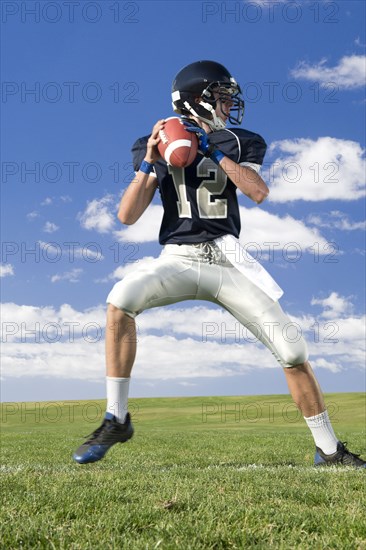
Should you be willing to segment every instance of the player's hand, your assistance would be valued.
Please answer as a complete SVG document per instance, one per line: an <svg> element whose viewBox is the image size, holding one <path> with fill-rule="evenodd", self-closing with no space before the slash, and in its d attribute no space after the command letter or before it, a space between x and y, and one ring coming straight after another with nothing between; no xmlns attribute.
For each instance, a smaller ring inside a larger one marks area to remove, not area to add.
<svg viewBox="0 0 366 550"><path fill-rule="evenodd" d="M148 140L147 145L147 151L144 160L150 163L154 163L161 158L157 145L160 141L159 131L164 127L165 119L161 119L154 126L151 134Z"/></svg>
<svg viewBox="0 0 366 550"><path fill-rule="evenodd" d="M198 147L204 156L209 156L212 152L212 146L210 145L208 135L204 129L191 123L187 121L183 121L186 131L191 132L196 134L198 138Z"/></svg>

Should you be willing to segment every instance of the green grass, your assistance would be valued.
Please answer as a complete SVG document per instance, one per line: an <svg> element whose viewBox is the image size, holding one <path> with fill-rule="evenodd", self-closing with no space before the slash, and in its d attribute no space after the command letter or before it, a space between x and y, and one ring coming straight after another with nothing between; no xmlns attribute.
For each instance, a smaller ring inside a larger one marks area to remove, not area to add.
<svg viewBox="0 0 366 550"><path fill-rule="evenodd" d="M313 445L310 433L287 396L135 399L130 402L136 432L131 442L113 447L104 460L93 465L80 466L71 460L72 452L99 423L104 410L105 402L20 403L2 405L1 527L0 548L113 549L244 549L248 548L315 549L366 549L365 471L337 468L317 469L312 467ZM352 451L365 454L365 401L362 393L328 394L326 398L336 431L341 440L347 440Z"/></svg>

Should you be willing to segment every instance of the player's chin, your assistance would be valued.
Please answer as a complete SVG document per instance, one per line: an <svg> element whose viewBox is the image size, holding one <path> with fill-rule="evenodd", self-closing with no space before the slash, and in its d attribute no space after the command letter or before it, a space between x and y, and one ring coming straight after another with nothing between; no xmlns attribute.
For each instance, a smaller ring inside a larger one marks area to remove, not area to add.
<svg viewBox="0 0 366 550"><path fill-rule="evenodd" d="M226 117L222 115L220 115L219 118L224 124L225 126L227 123L228 117Z"/></svg>

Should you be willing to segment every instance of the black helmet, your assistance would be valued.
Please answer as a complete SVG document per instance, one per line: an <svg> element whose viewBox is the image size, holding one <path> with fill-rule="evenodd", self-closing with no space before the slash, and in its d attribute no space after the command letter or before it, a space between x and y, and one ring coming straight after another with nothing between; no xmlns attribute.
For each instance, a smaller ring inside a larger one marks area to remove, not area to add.
<svg viewBox="0 0 366 550"><path fill-rule="evenodd" d="M172 90L172 99L174 111L184 116L193 116L197 117L208 124L212 130L217 130L225 128L226 124L221 118L217 116L215 110L218 98L222 102L229 101L232 105L229 113L222 112L228 119L231 124L236 125L240 124L242 120L244 112L244 101L241 95L241 89L239 85L224 66L216 62L204 60L193 63L180 70L173 81ZM213 92L218 92L219 96L215 98Z"/></svg>

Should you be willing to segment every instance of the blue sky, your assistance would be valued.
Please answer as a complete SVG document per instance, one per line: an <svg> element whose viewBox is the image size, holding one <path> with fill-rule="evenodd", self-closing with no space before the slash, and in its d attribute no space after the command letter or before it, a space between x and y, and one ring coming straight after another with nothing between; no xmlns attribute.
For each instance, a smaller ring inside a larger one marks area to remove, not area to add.
<svg viewBox="0 0 366 550"><path fill-rule="evenodd" d="M105 298L114 283L137 264L160 253L157 235L161 211L158 194L142 219L132 227L122 227L115 217L119 199L131 177L131 146L137 137L148 134L157 119L172 115L170 92L172 79L182 66L200 59L213 59L226 65L243 88L246 110L242 126L261 134L269 145L262 173L271 190L269 199L258 208L245 197L240 197L242 220L241 242L259 258L285 291L281 302L307 338L313 364L324 391L358 391L365 388L364 360L365 196L365 91L365 3L357 1L273 2L262 0L235 2L127 2L106 0L97 2L2 1L2 279L2 399L6 401L93 398L105 397L103 341ZM288 392L283 374L267 350L246 336L233 319L206 302L189 302L143 313L138 319L139 349L131 386L131 396L267 394Z"/></svg>

